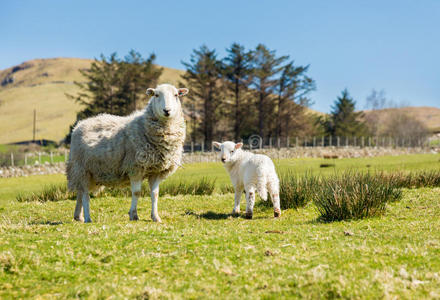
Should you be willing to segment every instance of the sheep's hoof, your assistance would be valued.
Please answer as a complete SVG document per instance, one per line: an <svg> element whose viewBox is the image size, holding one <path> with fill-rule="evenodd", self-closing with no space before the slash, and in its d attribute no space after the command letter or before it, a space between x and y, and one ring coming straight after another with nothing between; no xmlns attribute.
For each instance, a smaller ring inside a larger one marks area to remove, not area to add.
<svg viewBox="0 0 440 300"><path fill-rule="evenodd" d="M161 219L158 215L157 217L152 217L152 219L153 221L158 223L162 223Z"/></svg>
<svg viewBox="0 0 440 300"><path fill-rule="evenodd" d="M135 211L127 213L129 214L129 219L133 221L135 221L139 220L137 213L137 211Z"/></svg>
<svg viewBox="0 0 440 300"><path fill-rule="evenodd" d="M281 211L279 210L275 210L274 212L274 216L275 218L279 218L281 215Z"/></svg>
<svg viewBox="0 0 440 300"><path fill-rule="evenodd" d="M84 222L84 218L81 216L74 216L74 219L75 221Z"/></svg>
<svg viewBox="0 0 440 300"><path fill-rule="evenodd" d="M85 223L92 223L92 221L89 217L89 219L85 219L84 222Z"/></svg>
<svg viewBox="0 0 440 300"><path fill-rule="evenodd" d="M245 215L245 218L248 219L252 219L253 218L253 214L252 213L248 213L248 211Z"/></svg>
<svg viewBox="0 0 440 300"><path fill-rule="evenodd" d="M240 215L240 211L238 210L239 211L233 210L232 212L232 216L237 217Z"/></svg>

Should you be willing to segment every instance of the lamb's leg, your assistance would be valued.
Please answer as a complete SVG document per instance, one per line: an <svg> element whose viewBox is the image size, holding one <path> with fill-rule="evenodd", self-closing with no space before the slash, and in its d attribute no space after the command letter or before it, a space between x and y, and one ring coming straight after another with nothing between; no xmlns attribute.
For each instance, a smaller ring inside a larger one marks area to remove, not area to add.
<svg viewBox="0 0 440 300"><path fill-rule="evenodd" d="M90 199L89 194L89 192L87 188L82 194L82 202L84 213L84 223L91 223L92 221L90 217L90 213L89 202Z"/></svg>
<svg viewBox="0 0 440 300"><path fill-rule="evenodd" d="M82 207L82 193L78 191L77 194L77 198L76 205L74 213L74 220L84 222L84 217Z"/></svg>
<svg viewBox="0 0 440 300"><path fill-rule="evenodd" d="M240 213L240 203L241 197L243 190L240 188L236 188L235 191L235 202L234 207L232 213L234 215L236 215Z"/></svg>
<svg viewBox="0 0 440 300"><path fill-rule="evenodd" d="M151 192L151 198L152 204L151 217L154 222L161 222L161 219L158 214L158 208L157 208L159 193L159 185L161 180L158 178L151 178L149 181L150 188Z"/></svg>
<svg viewBox="0 0 440 300"><path fill-rule="evenodd" d="M277 218L281 216L280 201L279 193L273 193L272 192L271 197L273 203L274 211L274 217Z"/></svg>
<svg viewBox="0 0 440 300"><path fill-rule="evenodd" d="M141 196L141 192L142 180L136 179L130 179L131 184L132 200L130 209L129 214L129 219L132 220L138 220L137 209L137 202L139 197Z"/></svg>
<svg viewBox="0 0 440 300"><path fill-rule="evenodd" d="M255 200L255 190L252 186L252 188L249 188L246 192L246 198L247 202L246 211L246 219L252 219L253 215L253 211Z"/></svg>

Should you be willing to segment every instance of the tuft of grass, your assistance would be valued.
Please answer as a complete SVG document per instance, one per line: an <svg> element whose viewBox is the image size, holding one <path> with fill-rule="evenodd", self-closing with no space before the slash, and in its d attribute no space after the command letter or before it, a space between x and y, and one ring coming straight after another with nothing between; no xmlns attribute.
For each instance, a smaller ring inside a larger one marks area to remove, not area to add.
<svg viewBox="0 0 440 300"><path fill-rule="evenodd" d="M175 182L177 181L166 182L159 187L160 195L169 195L173 196L178 195L211 195L215 188L216 178L211 179L207 177L202 177L201 179L193 181L189 181ZM43 187L42 191L27 193L17 193L16 200L20 202L31 202L35 201L40 202L70 200L76 199L76 194L67 190L67 184L52 184ZM131 197L131 191L130 187L106 187L91 195L93 197ZM142 196L149 196L149 189L148 184L143 183L142 188Z"/></svg>
<svg viewBox="0 0 440 300"><path fill-rule="evenodd" d="M384 174L358 173L349 171L338 175L332 176L321 181L314 193L313 201L320 215L320 219L324 221L337 221L351 219L359 219L382 214L385 210L387 202L396 201L400 199L402 195L401 189L397 188L394 181Z"/></svg>
<svg viewBox="0 0 440 300"><path fill-rule="evenodd" d="M69 191L66 184L49 184L51 185L44 186L42 190L37 192L25 193L17 193L16 200L20 202L32 202L36 201L41 202L54 201L58 201L70 199L71 200L76 199L75 193Z"/></svg>
<svg viewBox="0 0 440 300"><path fill-rule="evenodd" d="M280 204L282 209L297 208L304 207L312 200L313 192L314 188L319 184L319 178L315 176L310 173L306 173L306 174L300 177L290 171L280 174Z"/></svg>
<svg viewBox="0 0 440 300"><path fill-rule="evenodd" d="M430 170L428 171L406 172L398 172L392 173L385 175L387 179L393 182L396 187L407 188L435 187L440 187L440 170Z"/></svg>
<svg viewBox="0 0 440 300"><path fill-rule="evenodd" d="M230 184L224 184L219 187L219 192L222 194L234 193L235 191L234 187Z"/></svg>
<svg viewBox="0 0 440 300"><path fill-rule="evenodd" d="M178 182L172 181L164 183L161 187L159 191L161 195L165 195L165 194L173 196L178 195L211 195L215 188L216 178L203 177L197 180L191 181L184 181Z"/></svg>

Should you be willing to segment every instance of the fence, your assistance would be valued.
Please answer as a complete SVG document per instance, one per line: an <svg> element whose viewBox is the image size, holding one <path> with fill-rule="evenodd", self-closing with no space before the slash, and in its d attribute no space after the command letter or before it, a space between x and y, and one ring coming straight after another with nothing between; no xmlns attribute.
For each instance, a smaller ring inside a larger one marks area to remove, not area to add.
<svg viewBox="0 0 440 300"><path fill-rule="evenodd" d="M358 147L363 148L367 147L396 148L420 148L429 147L429 140L425 137L406 137L408 138L380 137L337 137L330 136L308 137L296 137L268 138L264 139L256 135L254 135L243 141L245 149L255 150L256 149L264 149L302 147ZM201 152L210 152L214 151L213 145L206 145L203 141L199 143L193 142L185 144L184 151L188 153Z"/></svg>
<svg viewBox="0 0 440 300"><path fill-rule="evenodd" d="M257 135L253 135L244 141L244 148L253 150L307 148L311 147L332 148L345 148L343 147L365 148L428 148L430 145L429 139L424 137L392 138L394 137L334 137L330 136L306 137L262 138ZM52 164L62 162L66 162L68 157L68 149L58 151L27 153L21 152L0 153L0 167L13 166L24 166L31 165ZM187 156L192 154L201 153L215 152L212 144L207 145L203 141L199 142L189 142L184 145L184 151ZM202 157L198 158L194 157L190 161L205 161L208 157Z"/></svg>

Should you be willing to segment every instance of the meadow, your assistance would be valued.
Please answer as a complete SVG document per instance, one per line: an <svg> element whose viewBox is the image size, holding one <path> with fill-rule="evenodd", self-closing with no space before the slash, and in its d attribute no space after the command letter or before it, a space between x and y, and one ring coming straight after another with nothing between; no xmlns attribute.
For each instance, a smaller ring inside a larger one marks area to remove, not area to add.
<svg viewBox="0 0 440 300"><path fill-rule="evenodd" d="M91 199L92 224L82 224L73 221L74 201L20 202L15 199L19 193L39 192L47 184L61 184L66 181L64 175L51 175L0 179L0 298L7 299L38 297L47 298L133 298L141 299L170 298L260 298L269 299L294 298L440 298L440 217L440 188L403 189L402 197L399 201L387 203L385 214L375 217L349 221L321 222L317 208L311 203L302 208L284 210L280 219L274 219L271 206L256 204L253 221L231 216L234 194L222 192L229 183L228 175L220 163L198 163L186 165L167 180L166 184L215 178L215 189L212 195L163 195L159 200L159 211L163 224L153 223L150 219L150 201L144 198L139 201L138 210L140 221L128 221L129 198L108 196ZM299 159L275 160L279 173L290 171L301 176L312 173L327 176L346 170L357 173L432 170L440 170L439 154L329 160L319 159Z"/></svg>

